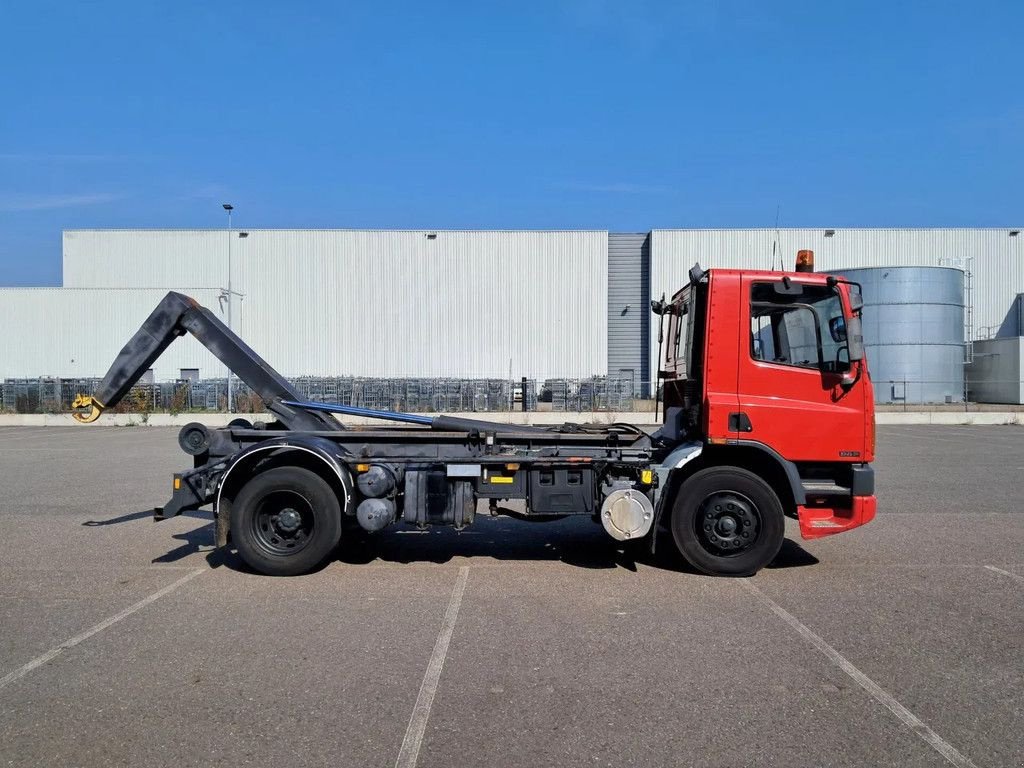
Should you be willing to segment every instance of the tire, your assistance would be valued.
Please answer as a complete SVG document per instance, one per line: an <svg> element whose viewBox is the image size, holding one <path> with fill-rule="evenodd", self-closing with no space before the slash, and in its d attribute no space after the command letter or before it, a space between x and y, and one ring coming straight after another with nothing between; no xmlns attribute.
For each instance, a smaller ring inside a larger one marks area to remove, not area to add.
<svg viewBox="0 0 1024 768"><path fill-rule="evenodd" d="M273 576L292 576L308 573L322 563L335 549L340 541L342 521L339 499L329 484L313 472L297 467L279 467L257 474L245 484L232 504L231 523L232 540L245 563L258 572Z"/></svg>
<svg viewBox="0 0 1024 768"><path fill-rule="evenodd" d="M745 576L754 574L773 560L780 550L784 537L784 518L782 505L773 489L762 479L749 471L735 467L714 467L698 471L685 481L679 489L672 510L671 528L676 545L686 561L705 574L720 576Z"/></svg>

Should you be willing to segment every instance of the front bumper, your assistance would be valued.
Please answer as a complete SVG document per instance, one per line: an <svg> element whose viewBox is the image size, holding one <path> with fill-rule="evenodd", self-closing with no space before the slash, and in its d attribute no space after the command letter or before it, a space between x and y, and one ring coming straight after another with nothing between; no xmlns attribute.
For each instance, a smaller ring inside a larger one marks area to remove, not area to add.
<svg viewBox="0 0 1024 768"><path fill-rule="evenodd" d="M805 539L816 539L850 530L870 522L876 516L877 500L874 495L846 497L850 505L846 507L814 507L798 506L797 510L801 536Z"/></svg>

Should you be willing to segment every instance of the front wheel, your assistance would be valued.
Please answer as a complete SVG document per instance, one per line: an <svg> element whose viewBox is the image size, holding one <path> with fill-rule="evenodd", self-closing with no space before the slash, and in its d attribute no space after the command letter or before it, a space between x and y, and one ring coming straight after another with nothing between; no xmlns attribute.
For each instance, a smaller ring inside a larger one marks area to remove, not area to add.
<svg viewBox="0 0 1024 768"><path fill-rule="evenodd" d="M744 576L753 574L771 562L780 550L784 536L784 522L782 505L772 488L757 475L738 467L714 467L699 471L685 481L679 489L672 512L671 526L674 540L683 557L694 567L707 574L726 576Z"/></svg>
<svg viewBox="0 0 1024 768"><path fill-rule="evenodd" d="M247 482L233 502L231 513L232 538L242 558L249 566L262 573L275 576L289 576L307 573L326 559L337 547L341 534L341 511L337 495L327 482L311 471L297 467L279 467L260 473Z"/></svg>

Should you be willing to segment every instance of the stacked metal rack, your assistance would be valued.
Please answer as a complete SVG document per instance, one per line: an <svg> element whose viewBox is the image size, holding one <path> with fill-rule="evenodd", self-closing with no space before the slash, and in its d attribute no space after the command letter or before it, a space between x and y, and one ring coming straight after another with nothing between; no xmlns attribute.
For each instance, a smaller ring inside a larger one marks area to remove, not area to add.
<svg viewBox="0 0 1024 768"><path fill-rule="evenodd" d="M62 410L70 408L71 404L78 394L92 392L96 389L101 380L98 378L60 378L61 400Z"/></svg>
<svg viewBox="0 0 1024 768"><path fill-rule="evenodd" d="M188 405L190 409L210 410L215 411L226 407L227 391L227 379L200 379L192 381L189 390L190 399Z"/></svg>
<svg viewBox="0 0 1024 768"><path fill-rule="evenodd" d="M633 408L633 390L634 384L632 378L604 377L595 376L588 379L549 379L544 382L542 393L543 399L550 401L552 411L627 411Z"/></svg>
<svg viewBox="0 0 1024 768"><path fill-rule="evenodd" d="M365 408L427 413L486 412L517 410L536 411L539 399L551 403L552 409L568 411L627 410L632 407L632 380L609 377L593 377L589 379L554 379L545 381L542 394L534 379L387 378L302 376L290 379L302 400L357 406ZM227 378L208 378L135 385L117 408L119 412L182 411L222 411L227 405ZM0 386L0 400L5 411L23 413L59 412L69 410L76 394L94 392L101 380L94 378L68 378L44 377L32 379L5 379ZM231 381L233 398L239 412L263 411L263 403L241 380Z"/></svg>
<svg viewBox="0 0 1024 768"><path fill-rule="evenodd" d="M3 398L3 405L5 410L23 413L35 413L40 412L40 395L39 379L6 379L4 383Z"/></svg>

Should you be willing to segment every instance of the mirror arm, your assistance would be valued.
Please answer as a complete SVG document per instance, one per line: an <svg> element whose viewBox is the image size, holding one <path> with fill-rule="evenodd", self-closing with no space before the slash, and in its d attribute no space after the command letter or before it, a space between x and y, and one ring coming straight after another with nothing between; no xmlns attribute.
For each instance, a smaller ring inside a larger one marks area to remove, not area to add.
<svg viewBox="0 0 1024 768"><path fill-rule="evenodd" d="M848 392L857 384L861 377L862 373L862 360L856 360L856 373L848 371L842 375L840 382L840 386L844 392Z"/></svg>

